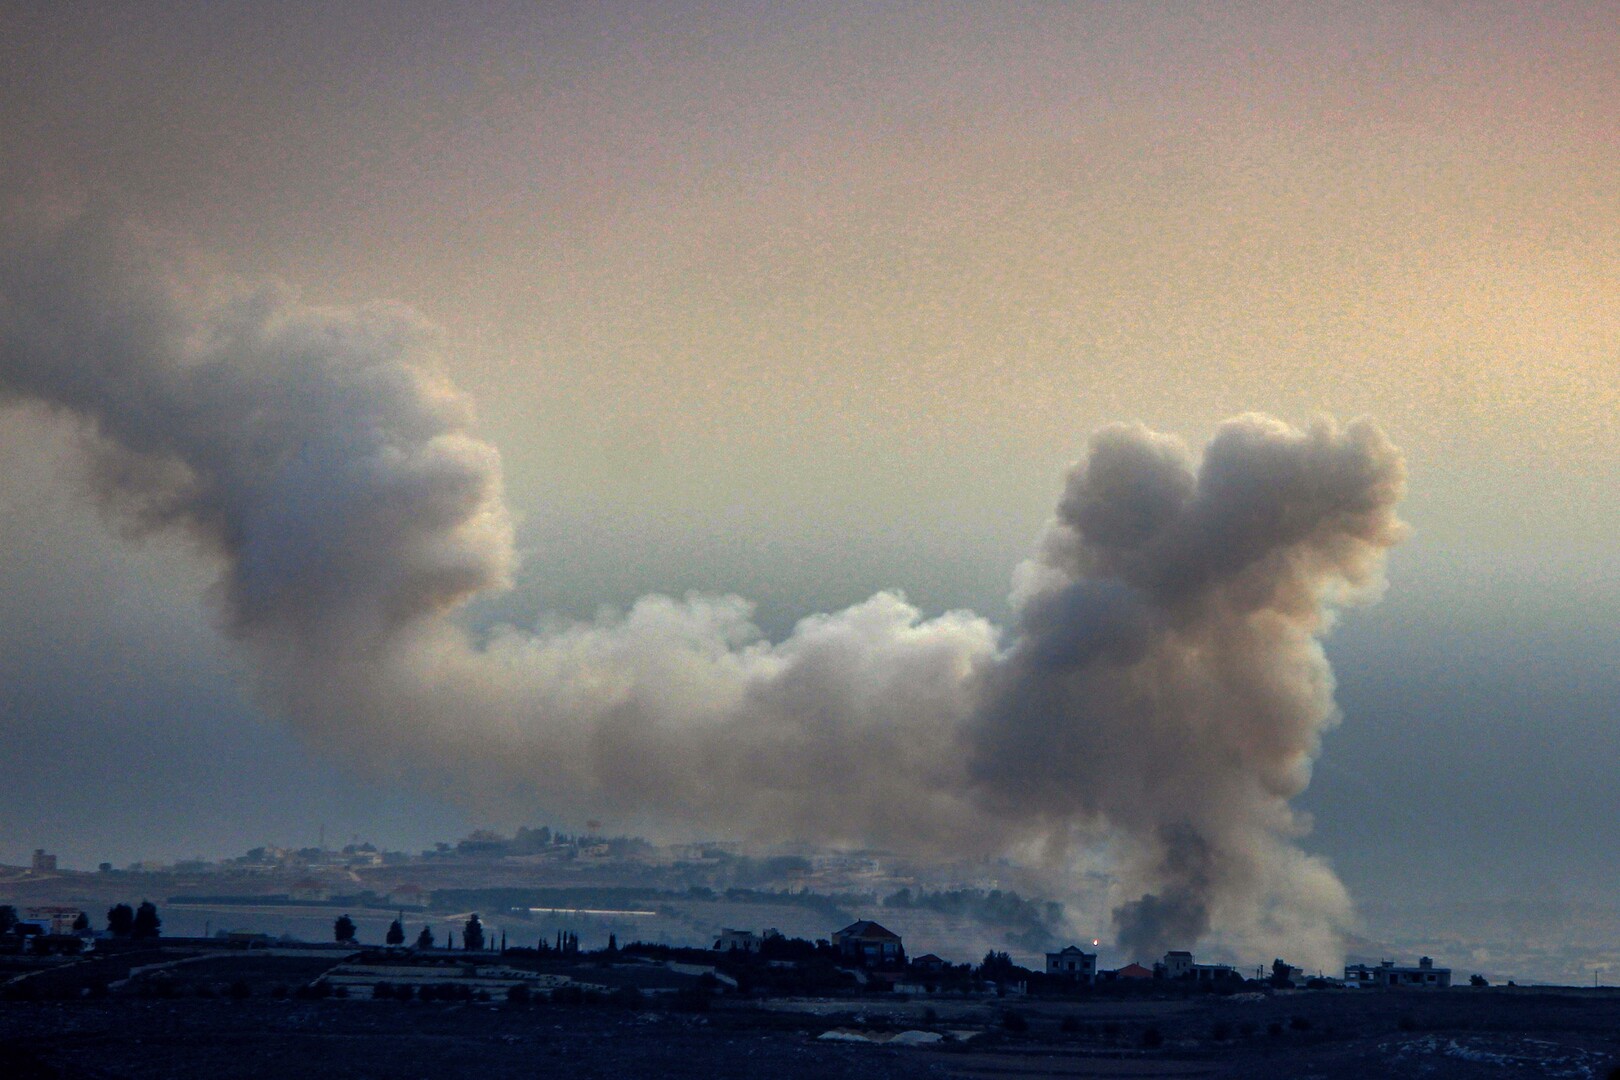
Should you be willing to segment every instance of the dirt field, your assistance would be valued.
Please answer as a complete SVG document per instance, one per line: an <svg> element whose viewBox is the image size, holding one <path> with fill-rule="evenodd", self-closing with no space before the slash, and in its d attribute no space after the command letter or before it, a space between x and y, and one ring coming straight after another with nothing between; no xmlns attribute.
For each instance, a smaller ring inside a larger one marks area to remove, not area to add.
<svg viewBox="0 0 1620 1080"><path fill-rule="evenodd" d="M718 998L703 1008L664 1001L523 1004L342 999L304 1000L287 993L319 976L324 959L245 956L194 961L145 973L109 990L88 990L114 972L89 963L48 973L53 997L82 977L87 992L64 1000L33 1000L13 992L0 999L0 1077L123 1080L307 1076L330 1078L703 1077L942 1077L946 1078L1127 1077L1309 1078L1552 1077L1606 1080L1620 1060L1620 992L1457 989L1446 993L1354 991L1041 1002L1012 999L897 999L883 996L757 1001ZM953 1040L926 1047L826 1041L819 1037L833 1028L882 1039L904 1029L953 1032ZM220 993L226 982L247 988L236 995ZM117 974L127 974L132 957L117 960Z"/></svg>

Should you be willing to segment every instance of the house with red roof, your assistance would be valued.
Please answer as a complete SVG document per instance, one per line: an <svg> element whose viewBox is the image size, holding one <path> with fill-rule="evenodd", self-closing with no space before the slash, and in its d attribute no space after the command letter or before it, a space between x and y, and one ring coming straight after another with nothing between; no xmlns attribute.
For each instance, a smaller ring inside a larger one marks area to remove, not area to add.
<svg viewBox="0 0 1620 1080"><path fill-rule="evenodd" d="M859 920L833 934L833 943L845 958L866 966L889 965L905 962L901 937L872 920Z"/></svg>

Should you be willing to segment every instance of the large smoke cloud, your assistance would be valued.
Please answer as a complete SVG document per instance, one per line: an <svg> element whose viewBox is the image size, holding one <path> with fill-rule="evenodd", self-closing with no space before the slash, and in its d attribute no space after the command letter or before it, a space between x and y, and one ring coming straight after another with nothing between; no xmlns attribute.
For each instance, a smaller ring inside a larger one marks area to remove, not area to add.
<svg viewBox="0 0 1620 1080"><path fill-rule="evenodd" d="M646 597L617 618L472 636L452 617L459 603L508 581L514 551L496 451L469 434L470 406L434 368L435 332L408 309L388 304L341 310L308 306L282 286L224 283L108 214L12 218L0 251L0 394L53 406L84 424L102 494L134 526L183 532L220 560L218 603L229 630L254 657L262 694L311 736L468 791L630 821L666 834L707 830L886 846L920 856L1011 855L1059 874L1105 847L1120 881L1120 940L1144 958L1215 931L1238 946L1332 963L1351 905L1329 867L1294 846L1302 827L1288 802L1306 786L1323 729L1335 720L1331 674L1318 643L1334 606L1377 588L1383 553L1400 535L1401 457L1373 425L1318 422L1303 430L1251 414L1224 423L1199 458L1176 440L1123 424L1095 434L1034 557L1015 575L1016 624L1006 633L966 611L927 620L895 593L802 622L783 642L763 640L741 599Z"/></svg>

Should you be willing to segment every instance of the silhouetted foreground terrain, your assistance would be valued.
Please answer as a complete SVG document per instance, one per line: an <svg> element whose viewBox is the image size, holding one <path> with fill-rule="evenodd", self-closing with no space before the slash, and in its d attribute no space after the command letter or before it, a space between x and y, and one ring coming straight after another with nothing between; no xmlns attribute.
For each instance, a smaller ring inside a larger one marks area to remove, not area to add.
<svg viewBox="0 0 1620 1080"><path fill-rule="evenodd" d="M167 978L130 971L149 956L117 957L119 984L74 996L69 967L42 975L30 992L0 999L0 1078L111 1078L352 1077L360 1078L675 1077L1275 1077L1544 1077L1607 1078L1620 1059L1620 991L1574 990L1331 991L1231 995L1144 995L1123 999L1041 1000L871 994L811 999L628 995L528 1001L374 1000L366 994L315 999L298 992L330 960L252 955L200 959L167 968ZM878 1042L904 1031L944 1035L946 1040L923 1046Z"/></svg>

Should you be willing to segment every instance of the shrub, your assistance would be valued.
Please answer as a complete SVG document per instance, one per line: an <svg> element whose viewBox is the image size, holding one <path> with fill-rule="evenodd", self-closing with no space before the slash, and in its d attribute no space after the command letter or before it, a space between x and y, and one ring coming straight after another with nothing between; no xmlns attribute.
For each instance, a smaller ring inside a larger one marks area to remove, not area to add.
<svg viewBox="0 0 1620 1080"><path fill-rule="evenodd" d="M1155 1049L1161 1047L1164 1042L1164 1036L1157 1027L1149 1025L1142 1033L1141 1044L1145 1049Z"/></svg>
<svg viewBox="0 0 1620 1080"><path fill-rule="evenodd" d="M1014 1011L1008 1011L1002 1015L1000 1022L1002 1027L1009 1032L1018 1033L1026 1032L1029 1026L1027 1020L1021 1013Z"/></svg>
<svg viewBox="0 0 1620 1080"><path fill-rule="evenodd" d="M229 986L227 992L230 997L235 1000L244 1000L250 997L252 993L250 986L246 981L239 979L232 982Z"/></svg>
<svg viewBox="0 0 1620 1080"><path fill-rule="evenodd" d="M691 1012L707 1012L710 1007L710 995L701 988L682 988L673 996L672 1007L678 1011Z"/></svg>
<svg viewBox="0 0 1620 1080"><path fill-rule="evenodd" d="M525 984L519 983L508 988L506 992L506 999L509 1003L517 1005L528 1004L531 999L530 988Z"/></svg>
<svg viewBox="0 0 1620 1080"><path fill-rule="evenodd" d="M1272 1021L1267 1026L1267 1034L1273 1037L1280 1037L1284 1031L1284 1027L1280 1021Z"/></svg>
<svg viewBox="0 0 1620 1080"><path fill-rule="evenodd" d="M1231 1024L1223 1020L1214 1023L1211 1032L1211 1038L1217 1041L1226 1041L1231 1037L1232 1031Z"/></svg>
<svg viewBox="0 0 1620 1080"><path fill-rule="evenodd" d="M442 982L437 984L424 984L418 988L418 998L423 1001L472 1001L473 995L472 989L462 983Z"/></svg>
<svg viewBox="0 0 1620 1080"><path fill-rule="evenodd" d="M1289 1020L1289 1027L1294 1030L1299 1031L1306 1031L1310 1029L1312 1025L1310 1020L1306 1017L1296 1015Z"/></svg>

